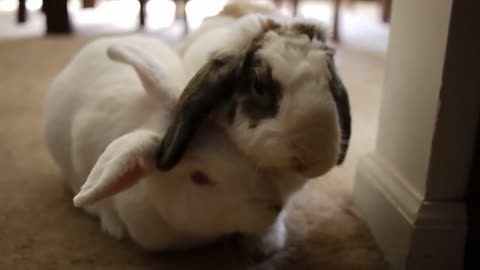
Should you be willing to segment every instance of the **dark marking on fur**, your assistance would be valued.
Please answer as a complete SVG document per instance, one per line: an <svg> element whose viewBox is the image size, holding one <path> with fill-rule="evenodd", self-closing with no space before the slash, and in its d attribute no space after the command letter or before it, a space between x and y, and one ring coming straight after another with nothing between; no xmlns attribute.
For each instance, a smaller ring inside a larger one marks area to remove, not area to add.
<svg viewBox="0 0 480 270"><path fill-rule="evenodd" d="M235 99L233 99L228 103L227 108L226 114L227 120L227 121L231 126L235 121L235 119L237 108L238 103L237 102Z"/></svg>
<svg viewBox="0 0 480 270"><path fill-rule="evenodd" d="M247 53L243 71L243 75L246 79L247 85L243 85L238 91L238 96L241 112L250 120L249 127L254 128L264 119L273 118L278 114L279 108L279 103L282 97L282 88L280 83L272 77L272 69L268 62L262 59L255 54L256 50L252 47L252 52Z"/></svg>
<svg viewBox="0 0 480 270"><path fill-rule="evenodd" d="M216 55L201 68L189 82L178 101L174 118L165 135L156 153L156 164L159 169L165 171L170 169L177 164L186 150L195 132L204 120L214 108L217 105L230 98L233 93L235 83L241 70L243 54L226 54L224 55Z"/></svg>
<svg viewBox="0 0 480 270"><path fill-rule="evenodd" d="M336 164L342 164L346 156L347 151L349 146L349 142L351 135L351 118L349 100L348 94L346 89L338 74L332 57L328 64L329 71L331 76L330 82L330 90L333 98L336 104L340 125L341 132L340 153Z"/></svg>

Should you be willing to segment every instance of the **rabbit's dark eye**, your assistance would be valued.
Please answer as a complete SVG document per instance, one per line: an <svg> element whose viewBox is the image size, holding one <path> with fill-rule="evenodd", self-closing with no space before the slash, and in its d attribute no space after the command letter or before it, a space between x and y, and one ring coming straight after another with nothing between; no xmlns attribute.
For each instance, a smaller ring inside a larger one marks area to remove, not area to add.
<svg viewBox="0 0 480 270"><path fill-rule="evenodd" d="M265 86L259 79L255 79L254 82L253 87L253 91L256 96L262 97L266 94L266 90Z"/></svg>
<svg viewBox="0 0 480 270"><path fill-rule="evenodd" d="M253 65L248 67L245 74L245 80L243 80L246 84L242 91L238 92L240 98L238 104L240 108L239 112L246 116L250 120L249 127L254 128L259 125L262 120L275 117L279 110L279 102L282 96L282 90L279 83L273 78L272 69L266 61L261 61L261 59L252 60Z"/></svg>
<svg viewBox="0 0 480 270"><path fill-rule="evenodd" d="M251 85L251 89L253 97L256 98L264 99L264 98L268 97L269 93L269 83L268 83L271 78L271 74L269 69L267 69L264 67L257 67L253 69L253 73Z"/></svg>

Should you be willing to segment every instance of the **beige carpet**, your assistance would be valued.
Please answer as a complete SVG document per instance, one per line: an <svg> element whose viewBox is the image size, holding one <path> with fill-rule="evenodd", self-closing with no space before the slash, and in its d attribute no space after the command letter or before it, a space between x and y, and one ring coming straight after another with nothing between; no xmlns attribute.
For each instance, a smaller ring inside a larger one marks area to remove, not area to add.
<svg viewBox="0 0 480 270"><path fill-rule="evenodd" d="M200 269L241 269L245 263L237 247L228 241L206 248L179 254L147 254L128 241L116 241L103 234L97 221L72 206L71 196L65 189L42 143L41 130L42 103L50 80L87 40L68 38L38 38L0 42L0 168L2 173L0 179L0 270L98 269L107 270L163 269L167 270ZM355 121L351 152L344 167L335 169L332 173L322 179L312 181L296 198L290 210L288 225L293 237L290 250L277 269L368 270L386 269L383 258L367 228L350 210L349 193L356 160L361 153L369 150L373 142L375 113L377 108L379 83L382 78L382 58L368 52L358 51L347 45L339 53L339 63L347 85L351 89L352 103Z"/></svg>

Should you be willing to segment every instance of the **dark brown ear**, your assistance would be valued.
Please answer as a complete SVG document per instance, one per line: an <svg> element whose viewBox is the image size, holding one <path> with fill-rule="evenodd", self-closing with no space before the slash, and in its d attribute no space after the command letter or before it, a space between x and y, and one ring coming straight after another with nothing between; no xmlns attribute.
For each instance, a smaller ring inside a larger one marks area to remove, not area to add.
<svg viewBox="0 0 480 270"><path fill-rule="evenodd" d="M207 117L214 107L230 97L234 90L237 79L243 64L243 53L226 53L214 55L195 75L187 85L180 97L177 105L174 118L168 129L156 154L156 166L161 170L165 171L170 169L176 165L181 159L196 131L199 127L202 121Z"/></svg>
<svg viewBox="0 0 480 270"><path fill-rule="evenodd" d="M329 68L331 76L330 85L332 95L336 105L340 123L341 135L341 152L337 161L338 165L342 164L346 156L347 151L349 146L349 142L351 135L351 118L349 100L348 94L346 89L342 81L338 75L333 58L329 63Z"/></svg>

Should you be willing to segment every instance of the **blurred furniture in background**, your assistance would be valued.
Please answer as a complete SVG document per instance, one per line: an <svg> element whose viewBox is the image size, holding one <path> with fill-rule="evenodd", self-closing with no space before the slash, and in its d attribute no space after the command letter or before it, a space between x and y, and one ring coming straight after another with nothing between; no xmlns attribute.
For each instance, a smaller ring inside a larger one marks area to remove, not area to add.
<svg viewBox="0 0 480 270"><path fill-rule="evenodd" d="M46 34L67 34L73 31L68 11L67 0L43 0L42 10L45 14L46 28ZM27 17L26 0L19 0L19 3L17 11L17 23L23 23L27 21ZM174 0L177 7L176 17L182 17L185 23L185 27L187 30L185 6L189 0ZM144 28L146 20L146 5L149 0L138 0L140 5L139 14L139 26ZM82 0L82 8L95 8L97 1L95 0Z"/></svg>
<svg viewBox="0 0 480 270"><path fill-rule="evenodd" d="M51 34L70 33L72 32L72 28L68 11L67 0L44 0L43 3L42 9L45 14L46 22L46 30L47 34Z"/></svg>
<svg viewBox="0 0 480 270"><path fill-rule="evenodd" d="M83 3L83 7L86 8L91 8L95 7L96 1L97 0L83 0L82 3Z"/></svg>
<svg viewBox="0 0 480 270"><path fill-rule="evenodd" d="M391 12L392 4L392 0L380 0L382 5L382 19L385 23L389 23L390 22Z"/></svg>
<svg viewBox="0 0 480 270"><path fill-rule="evenodd" d="M332 0L333 2L333 9L334 7L333 16L333 20L332 24L333 32L333 38L335 41L339 41L339 24L340 8L341 0ZM297 16L298 14L298 7L300 0L272 0L275 4L278 7L285 2L289 2L291 6L292 10L293 16Z"/></svg>
<svg viewBox="0 0 480 270"><path fill-rule="evenodd" d="M330 0L334 2L333 3L333 16L332 21L333 35L333 39L338 42L340 38L339 35L340 13L340 9L342 0ZM379 1L381 5L382 9L382 20L386 23L390 21L391 6L392 0L373 0L375 1ZM278 6L285 2L289 2L292 7L293 14L295 17L298 13L298 7L300 0L271 0ZM359 0L347 0L351 3Z"/></svg>
<svg viewBox="0 0 480 270"><path fill-rule="evenodd" d="M71 33L73 29L71 24L67 6L67 0L43 0L42 10L45 14L46 26L46 34L67 33ZM339 41L340 7L341 9L342 0L327 0L333 2L333 14L332 18L333 38L335 41ZM186 4L190 0L173 0L176 5L176 19L180 17L183 19L186 31L188 31L187 16L185 9ZM17 21L18 23L22 23L26 22L28 16L26 6L26 0L18 0ZM392 0L373 0L380 2L382 9L382 20L387 23L389 22L390 18ZM139 14L139 26L144 28L147 14L146 9L147 0L138 0L140 5ZM271 0L278 6L286 2L288 2L291 6L294 16L296 16L298 12L298 6L301 0ZM93 8L96 6L97 0L82 0L82 4L83 8ZM346 0L349 2L359 1L357 0Z"/></svg>
<svg viewBox="0 0 480 270"><path fill-rule="evenodd" d="M181 17L184 23L185 31L189 31L188 30L187 16L185 8L186 5L189 0L172 0L175 2L176 8L176 14L175 16L177 20L180 16ZM146 15L147 17L146 6L148 0L139 0L140 4L140 8L139 21L141 27L145 27ZM92 0L90 1L94 1L96 0Z"/></svg>
<svg viewBox="0 0 480 270"><path fill-rule="evenodd" d="M17 22L19 23L23 23L27 21L27 15L26 0L19 0L19 3L17 13Z"/></svg>

